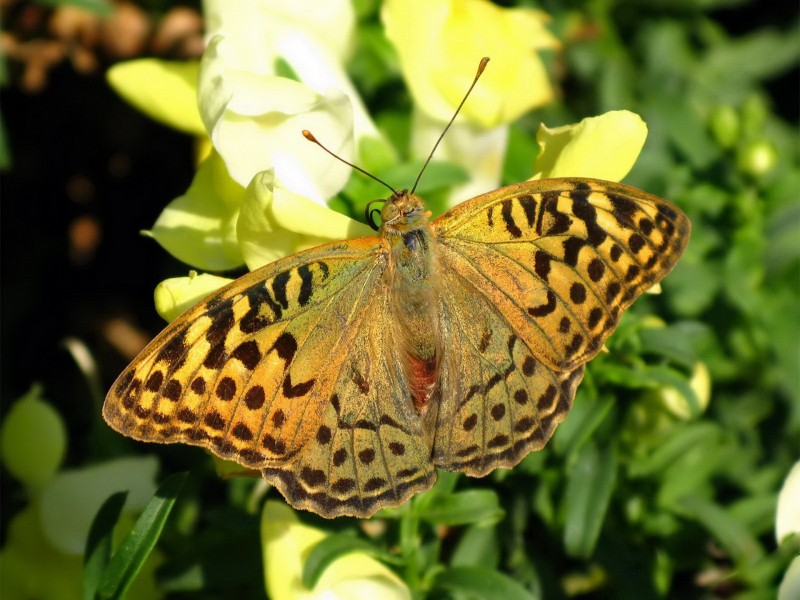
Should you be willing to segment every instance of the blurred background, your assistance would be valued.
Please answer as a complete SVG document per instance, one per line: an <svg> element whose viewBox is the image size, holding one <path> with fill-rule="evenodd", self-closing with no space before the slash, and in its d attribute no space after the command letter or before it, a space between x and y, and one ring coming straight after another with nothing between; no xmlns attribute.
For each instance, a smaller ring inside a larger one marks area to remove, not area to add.
<svg viewBox="0 0 800 600"><path fill-rule="evenodd" d="M543 54L555 99L512 123L502 183L525 179L535 156L538 123L556 126L619 108L642 114L651 131L641 156L626 182L677 202L694 224L692 244L659 298L645 300L609 343L613 356L598 357L575 404L584 406L570 430L517 469L480 480L448 478L448 494L479 488L495 494L504 515L490 524L429 522L418 531L427 583L410 577L407 564L395 568L414 592L432 597L465 597L463 588L431 585L436 572L487 564L535 598L773 598L797 546L775 540L777 495L800 451L800 166L798 155L800 33L796 3L737 0L646 0L556 1L495 3L539 9L551 15L548 27L562 47ZM7 598L79 597L82 547L46 533L55 476L131 455L159 456L144 479L190 469L177 517L167 527L141 597L264 597L261 547L252 480L222 481L202 450L182 447L153 448L110 433L100 418L100 402L117 374L165 324L153 309L153 289L164 278L185 275L189 268L139 231L151 228L164 207L187 190L196 169L197 143L193 137L157 123L125 102L106 82L105 71L114 64L146 56L179 62L198 60L204 48L204 12L199 2L1 1L2 19L1 274L0 416L4 423L20 398L36 403L11 432L3 428L0 518L0 568ZM356 24L348 72L377 124L407 161L410 97L395 54L383 35L378 0L354 0ZM672 366L697 393L701 405L688 411L652 378L634 384L630 372L638 362ZM578 465L608 469L596 514L574 525L581 506L570 473ZM304 514L300 518L327 532L352 531L389 551L397 541L398 515L380 530L366 530L348 518L329 523ZM23 594L8 581L10 564L23 579L29 556L45 557L62 583ZM37 546L26 555L16 544L13 525L20 515L33 515L18 535ZM669 325L654 339L645 326L654 314ZM30 466L51 441L57 446L40 466ZM595 532L576 543L574 528Z"/></svg>

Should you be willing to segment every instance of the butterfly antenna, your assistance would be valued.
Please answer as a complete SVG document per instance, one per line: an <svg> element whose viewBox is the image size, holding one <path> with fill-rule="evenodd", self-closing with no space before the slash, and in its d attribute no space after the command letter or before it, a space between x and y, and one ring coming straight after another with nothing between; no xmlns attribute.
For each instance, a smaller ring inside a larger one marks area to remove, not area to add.
<svg viewBox="0 0 800 600"><path fill-rule="evenodd" d="M440 143L457 116L472 91L490 59L484 56L481 60L474 79L450 120L440 135L433 147L417 177L411 190L412 195L414 193L417 186L423 173L427 167Z"/></svg>
<svg viewBox="0 0 800 600"><path fill-rule="evenodd" d="M302 135L308 140L316 144L333 157L354 169L388 188L393 194L397 194L397 191L390 185L379 178L354 164L342 158L326 147L320 142L319 142L311 132L307 130L303 130Z"/></svg>

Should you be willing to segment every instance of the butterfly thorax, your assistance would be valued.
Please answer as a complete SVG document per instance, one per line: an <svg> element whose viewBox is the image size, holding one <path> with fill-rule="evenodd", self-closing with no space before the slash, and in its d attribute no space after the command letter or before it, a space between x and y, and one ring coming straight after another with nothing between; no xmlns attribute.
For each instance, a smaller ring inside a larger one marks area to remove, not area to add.
<svg viewBox="0 0 800 600"><path fill-rule="evenodd" d="M386 274L390 288L393 313L396 317L395 332L400 360L416 411L421 414L427 411L430 399L436 389L441 351L439 344L438 283L435 241L422 200L404 189L387 200L382 212L381 236L388 242L390 248L389 263Z"/></svg>

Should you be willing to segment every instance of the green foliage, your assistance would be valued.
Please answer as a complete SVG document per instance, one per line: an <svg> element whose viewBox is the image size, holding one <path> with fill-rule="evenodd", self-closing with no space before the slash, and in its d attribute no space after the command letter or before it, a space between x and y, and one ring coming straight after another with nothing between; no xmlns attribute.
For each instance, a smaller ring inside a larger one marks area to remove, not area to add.
<svg viewBox="0 0 800 600"><path fill-rule="evenodd" d="M90 531L85 560L87 566L85 583L87 595L95 597L90 591L96 590L97 598L108 599L126 598L128 590L152 551L174 506L178 495L186 479L186 473L179 473L170 477L161 485L152 499L145 508L130 533L124 538L115 552L110 554L110 544L114 526L124 503L125 495L113 494L99 511Z"/></svg>
<svg viewBox="0 0 800 600"><path fill-rule="evenodd" d="M795 23L758 28L738 37L728 33L711 12L754 4L745 0L687 0L667 2L609 0L535 3L553 15L552 29L564 43L563 53L552 60L563 90L559 100L512 125L503 180L510 183L527 178L537 151L535 136L540 121L554 127L617 108L641 113L651 130L643 153L626 182L675 201L691 218L694 233L685 257L663 284L663 294L640 299L608 343L608 351L591 362L571 412L546 448L527 457L517 468L478 479L442 472L435 487L397 509L384 511L376 528L345 518L329 521L301 513L302 520L330 534L305 557L304 585L312 588L330 564L347 553L364 552L393 568L418 598L771 598L799 545L776 544L773 528L778 489L800 451L800 292L797 285L800 266L800 164L796 122L789 123L775 107L776 80L797 66L800 32ZM256 513L263 491L255 480L220 481L200 450L166 449L169 467L195 459L198 464L180 502L174 500L184 480L168 479L113 557L110 536L122 505L113 495L96 518L86 556L86 596L121 597L158 538L165 557L159 574L162 590L186 597L263 598ZM377 1L356 1L360 20L350 72L378 126L395 145L397 156L377 153L366 167L390 183L413 181L420 164L406 157L410 99L400 79L397 59L380 26ZM334 204L338 210L360 216L367 201L387 195L376 182L354 177ZM463 180L465 174L452 165L432 163L419 189L427 198ZM711 387L710 401L698 384L698 363L707 371Z"/></svg>

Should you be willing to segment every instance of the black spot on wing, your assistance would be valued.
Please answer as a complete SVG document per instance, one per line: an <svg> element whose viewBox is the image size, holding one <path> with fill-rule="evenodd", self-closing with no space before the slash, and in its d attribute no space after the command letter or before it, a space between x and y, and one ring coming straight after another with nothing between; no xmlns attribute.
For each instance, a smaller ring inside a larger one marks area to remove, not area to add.
<svg viewBox="0 0 800 600"><path fill-rule="evenodd" d="M501 215L507 231L512 237L517 238L521 237L522 233L514 220L512 212L513 204L513 199L506 199L502 201L501 207Z"/></svg>
<svg viewBox="0 0 800 600"><path fill-rule="evenodd" d="M583 221L587 231L587 242L597 249L607 239L607 234L605 230L597 224L597 213L595 208L588 200L588 193L583 191L576 190L572 192L571 196L573 200L573 212L574 216Z"/></svg>
<svg viewBox="0 0 800 600"><path fill-rule="evenodd" d="M527 308L528 312L531 316L538 317L543 317L548 315L555 311L556 307L556 295L552 290L548 290L547 295L547 302L538 306Z"/></svg>
<svg viewBox="0 0 800 600"><path fill-rule="evenodd" d="M291 271L284 271L275 276L272 282L272 288L274 295L275 301L280 304L283 309L288 309L289 305L287 295L287 286L291 276Z"/></svg>
<svg viewBox="0 0 800 600"><path fill-rule="evenodd" d="M305 306L311 297L313 290L313 275L309 265L303 265L296 269L301 280L300 290L298 296L298 304L301 306Z"/></svg>
<svg viewBox="0 0 800 600"><path fill-rule="evenodd" d="M536 214L537 202L530 194L523 194L518 197L519 203L523 210L526 217L528 228L532 228L536 219Z"/></svg>
<svg viewBox="0 0 800 600"><path fill-rule="evenodd" d="M257 285L252 287L245 292L249 302L250 308L247 313L243 316L239 324L239 328L243 333L250 334L255 333L266 327L282 317L282 306L273 299L265 285Z"/></svg>
<svg viewBox="0 0 800 600"><path fill-rule="evenodd" d="M230 298L219 303L212 309L207 312L208 316L212 321L206 332L206 339L212 347L223 343L234 324L234 316L232 306L233 302Z"/></svg>

